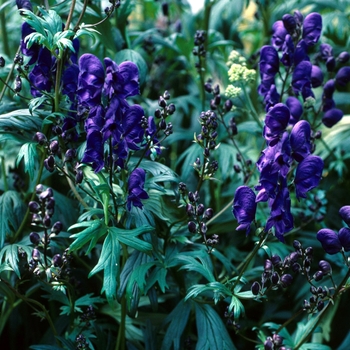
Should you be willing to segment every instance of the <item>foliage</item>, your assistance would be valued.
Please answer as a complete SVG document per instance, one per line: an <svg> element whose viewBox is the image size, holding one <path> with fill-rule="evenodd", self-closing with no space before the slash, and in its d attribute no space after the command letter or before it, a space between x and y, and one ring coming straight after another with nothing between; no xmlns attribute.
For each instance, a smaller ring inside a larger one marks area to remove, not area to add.
<svg viewBox="0 0 350 350"><path fill-rule="evenodd" d="M349 139L350 54L347 33L349 2L206 0L199 13L193 13L188 1L34 1L0 2L0 339L10 349L213 349L348 349L350 342L348 331L349 316L344 311L349 302L350 266Z"/></svg>

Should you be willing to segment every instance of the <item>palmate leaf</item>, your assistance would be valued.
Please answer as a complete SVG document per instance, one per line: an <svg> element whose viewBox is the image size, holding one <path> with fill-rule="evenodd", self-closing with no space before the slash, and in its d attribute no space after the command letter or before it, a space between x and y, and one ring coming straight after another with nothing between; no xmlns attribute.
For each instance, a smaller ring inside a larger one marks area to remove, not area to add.
<svg viewBox="0 0 350 350"><path fill-rule="evenodd" d="M195 303L196 320L198 339L196 346L196 350L234 350L236 349L232 342L224 324L221 319L213 308L207 304L201 304Z"/></svg>
<svg viewBox="0 0 350 350"><path fill-rule="evenodd" d="M21 278L19 269L18 265L19 259L18 254L19 250L23 250L27 255L27 257L30 257L32 253L32 248L30 247L18 244L11 244L2 248L0 252L0 263L4 260L5 264L6 262L16 274L19 278Z"/></svg>
<svg viewBox="0 0 350 350"><path fill-rule="evenodd" d="M10 190L3 193L0 197L0 250L4 245L6 236L9 236L20 227L21 221L24 216L26 209L25 205L21 199L19 194L15 191Z"/></svg>
<svg viewBox="0 0 350 350"><path fill-rule="evenodd" d="M180 350L180 344L181 336L186 326L193 304L191 300L187 301L181 300L178 304L167 317L164 322L165 324L169 324L162 343L161 349L165 350L169 350L173 347L174 350Z"/></svg>
<svg viewBox="0 0 350 350"><path fill-rule="evenodd" d="M175 258L182 266L180 267L180 271L181 270L185 269L189 271L193 271L197 272L207 279L210 282L215 282L215 278L211 271L210 267L209 266L205 261L205 260L200 257L199 256L200 262L193 257L191 256L180 255L179 257Z"/></svg>
<svg viewBox="0 0 350 350"><path fill-rule="evenodd" d="M86 227L84 230L76 234L71 235L70 238L76 239L70 246L68 250L73 251L77 250L81 248L90 241L90 244L87 250L86 254L88 254L95 246L97 242L103 235L107 233L107 228L101 220L97 219L92 221L78 223L71 226L68 230L69 231L73 229L79 228Z"/></svg>
<svg viewBox="0 0 350 350"><path fill-rule="evenodd" d="M27 133L31 135L31 137L39 130L41 129L42 121L40 117L36 115L32 115L28 109L22 109L16 110L11 112L0 115L0 133L10 133L23 135L23 133Z"/></svg>
<svg viewBox="0 0 350 350"><path fill-rule="evenodd" d="M36 165L37 155L36 148L37 144L33 142L30 142L23 144L18 154L16 162L16 164L17 168L23 158L24 164L24 168L25 172L29 175L31 182L34 178L35 171L36 169Z"/></svg>

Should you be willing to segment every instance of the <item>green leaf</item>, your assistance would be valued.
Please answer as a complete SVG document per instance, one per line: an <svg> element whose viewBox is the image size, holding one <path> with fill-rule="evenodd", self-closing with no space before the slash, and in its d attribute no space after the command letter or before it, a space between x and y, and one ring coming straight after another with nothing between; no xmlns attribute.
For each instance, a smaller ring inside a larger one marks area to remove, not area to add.
<svg viewBox="0 0 350 350"><path fill-rule="evenodd" d="M130 230L123 229L115 227L111 227L110 230L115 235L119 241L130 247L145 253L150 253L152 250L152 246L151 244L140 239L135 236L137 236L154 230L154 228L150 226L144 226Z"/></svg>
<svg viewBox="0 0 350 350"><path fill-rule="evenodd" d="M113 302L116 297L117 285L118 285L120 270L120 244L118 240L117 234L112 230L110 230L103 244L101 254L99 260L97 264L89 274L89 277L103 269L104 271L103 286L101 292L105 292L107 300L112 307Z"/></svg>
<svg viewBox="0 0 350 350"><path fill-rule="evenodd" d="M41 129L42 119L36 115L31 115L28 109L22 109L0 115L0 133L12 133L15 135L21 135L26 132L29 136L31 139L36 132Z"/></svg>
<svg viewBox="0 0 350 350"><path fill-rule="evenodd" d="M36 168L36 163L37 155L36 148L37 144L33 142L28 142L30 143L25 143L21 148L18 154L16 162L16 164L17 168L22 159L24 160L24 168L25 172L29 175L31 182L34 178L34 176Z"/></svg>
<svg viewBox="0 0 350 350"><path fill-rule="evenodd" d="M144 82L147 76L148 70L147 64L142 56L136 51L129 49L125 49L118 52L115 57L115 61L119 64L120 64L125 61L130 61L134 63L138 66L139 74L139 81L141 86Z"/></svg>
<svg viewBox="0 0 350 350"><path fill-rule="evenodd" d="M196 316L197 334L199 334L198 340L196 346L196 350L234 350L236 349L232 342L224 324L221 319L212 307L207 304L201 304L195 303Z"/></svg>
<svg viewBox="0 0 350 350"><path fill-rule="evenodd" d="M67 230L69 231L77 228L86 227L84 230L76 234L71 235L70 238L76 239L70 246L68 250L73 251L77 250L81 248L87 243L91 241L86 254L88 254L95 246L97 242L103 235L107 233L107 228L102 221L97 219L97 220L79 223L73 225Z"/></svg>
<svg viewBox="0 0 350 350"><path fill-rule="evenodd" d="M37 350L62 350L62 348L60 347L55 346L51 345L32 345L31 344L30 349Z"/></svg>
<svg viewBox="0 0 350 350"><path fill-rule="evenodd" d="M32 253L32 248L30 247L18 244L11 244L11 245L4 246L0 252L0 262L4 261L6 263L11 267L18 277L19 278L21 278L19 269L18 264L19 259L18 254L18 250L22 250L26 253L28 257L30 257Z"/></svg>
<svg viewBox="0 0 350 350"><path fill-rule="evenodd" d="M3 193L0 197L0 250L4 245L6 236L9 236L18 229L25 214L26 208L25 204L22 201L18 192L11 190Z"/></svg>
<svg viewBox="0 0 350 350"><path fill-rule="evenodd" d="M181 270L185 269L189 271L194 271L199 273L204 277L210 282L214 282L215 281L215 277L214 276L209 268L208 264L200 257L199 256L200 262L194 258L195 257L182 255L176 258L179 262L183 264L180 268L179 270Z"/></svg>
<svg viewBox="0 0 350 350"><path fill-rule="evenodd" d="M105 300L103 298L99 297L92 297L93 293L89 293L80 298L75 301L75 307L84 306L91 306L89 305L95 306L95 304L99 303L103 303Z"/></svg>
<svg viewBox="0 0 350 350"><path fill-rule="evenodd" d="M162 343L161 349L165 350L169 350L173 347L174 350L181 350L181 342L180 344L182 334L186 326L192 308L193 302L181 300L178 304L167 317L164 322L165 324L169 324Z"/></svg>

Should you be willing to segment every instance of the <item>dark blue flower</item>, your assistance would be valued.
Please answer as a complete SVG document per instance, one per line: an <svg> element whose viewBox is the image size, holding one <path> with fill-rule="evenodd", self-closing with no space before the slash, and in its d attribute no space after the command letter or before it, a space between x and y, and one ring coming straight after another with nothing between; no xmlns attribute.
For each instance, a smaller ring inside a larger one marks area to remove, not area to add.
<svg viewBox="0 0 350 350"><path fill-rule="evenodd" d="M322 103L322 110L325 112L335 107L335 103L333 99L333 94L335 90L335 80L333 79L331 79L325 83L323 88Z"/></svg>
<svg viewBox="0 0 350 350"><path fill-rule="evenodd" d="M38 59L39 53L41 49L40 45L36 43L35 43L29 48L27 47L27 43L25 42L25 38L32 33L36 31L26 22L25 21L22 25L21 38L20 47L21 45L21 50L22 54L26 56L31 57L28 63L30 65L34 64Z"/></svg>
<svg viewBox="0 0 350 350"><path fill-rule="evenodd" d="M78 100L80 104L85 104L91 107L93 107L101 103L102 91L103 86L104 82L105 74L102 64L99 59L95 56L91 54L85 54L80 57L79 64L78 91L77 89Z"/></svg>
<svg viewBox="0 0 350 350"><path fill-rule="evenodd" d="M310 59L307 53L307 49L308 47L305 41L304 40L300 40L297 44L295 49L294 56L294 65L297 66L300 62L305 61L310 61Z"/></svg>
<svg viewBox="0 0 350 350"><path fill-rule="evenodd" d="M143 204L142 204L141 200L148 199L149 197L147 193L144 189L145 177L145 173L144 169L140 168L136 168L130 175L128 181L128 188L127 207L130 212L132 205L141 209L143 208Z"/></svg>
<svg viewBox="0 0 350 350"><path fill-rule="evenodd" d="M291 96L289 97L288 97L285 103L288 108L289 108L291 116L289 121L289 125L290 124L294 125L297 121L298 122L303 113L303 107L300 101L296 97L292 96Z"/></svg>
<svg viewBox="0 0 350 350"><path fill-rule="evenodd" d="M306 193L312 189L318 186L319 182L321 178L324 165L323 161L319 156L310 155L299 163L296 172L295 180L294 181L296 189L296 194L298 201L301 197L306 199Z"/></svg>
<svg viewBox="0 0 350 350"><path fill-rule="evenodd" d="M78 65L74 64L71 65L65 69L62 76L62 93L68 96L71 102L72 100L72 103L75 99L75 95L77 90L78 83L79 69Z"/></svg>
<svg viewBox="0 0 350 350"><path fill-rule="evenodd" d="M270 199L269 204L271 208L271 212L266 224L265 229L267 231L274 227L275 229L275 236L282 242L284 242L284 234L290 231L293 227L293 217L291 213L291 202L289 192L284 181L281 183L282 189L278 191L275 199Z"/></svg>
<svg viewBox="0 0 350 350"><path fill-rule="evenodd" d="M316 88L322 85L323 79L323 73L321 69L317 66L316 65L312 65L311 76L311 84L313 88Z"/></svg>
<svg viewBox="0 0 350 350"><path fill-rule="evenodd" d="M283 15L282 19L284 26L288 32L289 34L293 34L296 29L297 25L297 23L295 17L289 14L284 14L286 15Z"/></svg>
<svg viewBox="0 0 350 350"><path fill-rule="evenodd" d="M255 200L256 198L253 190L246 186L241 186L236 189L234 198L233 207L233 214L238 221L239 225L235 230L246 230L246 234L248 235L250 231L250 224L254 221L255 217L256 209L257 205Z"/></svg>
<svg viewBox="0 0 350 350"><path fill-rule="evenodd" d="M336 75L336 76L335 80L338 85L342 86L346 86L347 84L350 80L350 66L346 66L341 68L340 68Z"/></svg>
<svg viewBox="0 0 350 350"><path fill-rule="evenodd" d="M341 120L344 114L342 110L335 108L331 108L333 109L328 109L324 114L322 118L322 122L326 127L330 128L332 127Z"/></svg>
<svg viewBox="0 0 350 350"><path fill-rule="evenodd" d="M333 50L332 46L326 43L324 43L320 45L320 49L321 57L324 61L327 61L328 58L333 56Z"/></svg>
<svg viewBox="0 0 350 350"><path fill-rule="evenodd" d="M265 139L267 140L268 144L272 146L277 143L281 134L283 133L287 126L290 118L290 112L287 106L282 103L277 103L274 107L270 109L266 115L264 131L263 131Z"/></svg>
<svg viewBox="0 0 350 350"><path fill-rule="evenodd" d="M285 41L282 47L282 52L281 62L282 62L284 66L289 67L293 65L294 61L294 55L295 49L292 37L289 34L285 36Z"/></svg>
<svg viewBox="0 0 350 350"><path fill-rule="evenodd" d="M25 9L31 11L32 11L32 5L30 0L16 0L16 4L18 9L20 10L21 9Z"/></svg>
<svg viewBox="0 0 350 350"><path fill-rule="evenodd" d="M85 152L83 157L82 162L91 164L93 169L96 173L102 170L104 163L104 144L101 131L94 130L87 134L87 143Z"/></svg>
<svg viewBox="0 0 350 350"><path fill-rule="evenodd" d="M311 128L309 122L302 120L295 124L291 132L290 137L290 143L292 150L292 156L296 161L300 162L304 159L311 154Z"/></svg>
<svg viewBox="0 0 350 350"><path fill-rule="evenodd" d="M344 228L340 229L338 234L334 231L330 229L326 228L318 231L317 235L317 239L321 242L323 248L327 253L332 255L338 253L343 249L346 251L350 251L350 228Z"/></svg>
<svg viewBox="0 0 350 350"><path fill-rule="evenodd" d="M42 95L40 91L47 91L47 92L51 91L52 85L51 72L52 74L52 59L50 51L45 48L42 48L39 53L37 63L29 74L28 77L31 83L31 94L35 97L39 97Z"/></svg>
<svg viewBox="0 0 350 350"><path fill-rule="evenodd" d="M271 41L273 46L278 50L279 50L282 48L285 38L285 37L288 33L288 32L284 25L282 20L279 20L274 23L272 27L272 33L273 31L272 39Z"/></svg>
<svg viewBox="0 0 350 350"><path fill-rule="evenodd" d="M104 92L110 99L114 93L120 98L124 99L130 96L133 96L139 94L138 71L138 67L134 63L130 62L124 62L118 66L116 63L109 58L105 58L104 61L106 68L106 77L104 85Z"/></svg>
<svg viewBox="0 0 350 350"><path fill-rule="evenodd" d="M310 88L311 90L311 78L312 64L308 61L302 61L295 67L292 78L292 83L293 89L296 95L297 95L302 92L305 88Z"/></svg>
<svg viewBox="0 0 350 350"><path fill-rule="evenodd" d="M303 24L303 38L307 45L310 46L315 45L318 41L320 37L322 29L322 18L320 14L318 13L311 13L305 17Z"/></svg>
<svg viewBox="0 0 350 350"><path fill-rule="evenodd" d="M279 70L279 59L278 54L274 47L270 46L264 46L261 48L260 55L259 67L260 69L260 74L270 76L275 76Z"/></svg>
<svg viewBox="0 0 350 350"><path fill-rule="evenodd" d="M345 223L349 226L350 226L350 206L348 205L346 206L344 206L340 208L339 213Z"/></svg>
<svg viewBox="0 0 350 350"><path fill-rule="evenodd" d="M265 111L267 111L272 107L278 103L280 99L280 95L277 91L276 87L273 83L270 87L269 91L265 94L264 99L265 107Z"/></svg>

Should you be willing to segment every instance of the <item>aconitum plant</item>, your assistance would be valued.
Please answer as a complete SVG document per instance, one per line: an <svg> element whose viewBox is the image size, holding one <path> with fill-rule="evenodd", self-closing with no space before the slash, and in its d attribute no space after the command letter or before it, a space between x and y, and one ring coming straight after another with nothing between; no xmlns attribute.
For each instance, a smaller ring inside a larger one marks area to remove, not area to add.
<svg viewBox="0 0 350 350"><path fill-rule="evenodd" d="M348 169L350 55L347 51L348 7L343 1L329 6L302 1L295 3L258 1L247 9L248 1L210 0L194 15L187 1L98 1L44 2L19 0L0 7L0 306L0 342L10 349L213 349L345 349L349 347L347 304L349 288L350 219Z"/></svg>

